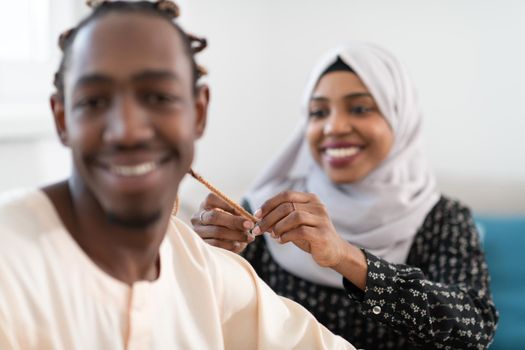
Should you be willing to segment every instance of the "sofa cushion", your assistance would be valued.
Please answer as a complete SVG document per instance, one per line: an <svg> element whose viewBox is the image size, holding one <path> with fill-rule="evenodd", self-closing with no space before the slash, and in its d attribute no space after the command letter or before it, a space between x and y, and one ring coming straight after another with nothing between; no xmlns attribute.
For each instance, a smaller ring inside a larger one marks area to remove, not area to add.
<svg viewBox="0 0 525 350"><path fill-rule="evenodd" d="M491 217L477 216L476 221L480 228L485 252L491 278L491 289L500 317L495 339L491 349L518 349L525 345L525 217Z"/></svg>

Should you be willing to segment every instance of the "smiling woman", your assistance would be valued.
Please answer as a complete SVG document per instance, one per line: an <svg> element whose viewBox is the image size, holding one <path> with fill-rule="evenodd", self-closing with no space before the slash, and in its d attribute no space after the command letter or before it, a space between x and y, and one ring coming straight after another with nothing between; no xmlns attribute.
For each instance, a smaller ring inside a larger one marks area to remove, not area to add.
<svg viewBox="0 0 525 350"><path fill-rule="evenodd" d="M279 294L297 301L307 308L328 328L360 347L370 349L451 349L486 348L493 339L498 317L489 289L488 271L470 210L461 203L440 194L423 151L421 131L422 116L415 90L404 67L389 51L374 44L354 42L336 48L327 53L314 69L306 88L302 107L303 117L290 141L261 173L253 187L245 196L245 208L253 212L258 221L255 226L214 195L210 193L192 219L195 230L210 244L242 254L266 282Z"/></svg>
<svg viewBox="0 0 525 350"><path fill-rule="evenodd" d="M344 63L339 59L323 77L319 82L309 103L309 121L306 133L312 155L334 183L350 183L360 180L375 168L387 157L393 142L393 135L392 130L386 119L382 115L372 96L361 80L350 68L344 69Z"/></svg>

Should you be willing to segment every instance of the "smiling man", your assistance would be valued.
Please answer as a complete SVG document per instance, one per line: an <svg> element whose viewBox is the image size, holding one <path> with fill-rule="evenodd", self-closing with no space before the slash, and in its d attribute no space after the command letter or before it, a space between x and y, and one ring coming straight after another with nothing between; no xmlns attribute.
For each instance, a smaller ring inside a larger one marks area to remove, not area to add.
<svg viewBox="0 0 525 350"><path fill-rule="evenodd" d="M69 180L38 190L5 194L0 200L0 349L310 349L354 349L351 345L322 326L302 307L273 293L256 275L247 263L235 254L208 246L189 227L170 215L179 184L192 163L195 142L204 132L209 95L207 87L198 84L199 70L192 55L201 41L185 34L172 20L178 9L170 2L103 2L75 28L62 37L63 59L55 80L57 91L50 100L59 138L71 151L74 166Z"/></svg>

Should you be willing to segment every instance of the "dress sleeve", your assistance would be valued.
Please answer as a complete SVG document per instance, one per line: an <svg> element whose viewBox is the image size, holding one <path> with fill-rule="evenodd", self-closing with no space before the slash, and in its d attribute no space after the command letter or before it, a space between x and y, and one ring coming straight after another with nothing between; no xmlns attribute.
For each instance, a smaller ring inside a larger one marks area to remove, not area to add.
<svg viewBox="0 0 525 350"><path fill-rule="evenodd" d="M466 208L458 208L437 216L437 220L425 220L426 238L415 248L425 252L428 257L424 273L421 268L400 264L392 264L365 251L368 265L367 283L364 292L344 278L343 283L350 297L361 303L364 314L369 317L385 324L407 336L413 344L443 348L462 349L473 348L480 349L488 347L495 333L498 317L489 289L489 279L488 270L480 244L479 237L470 211Z"/></svg>

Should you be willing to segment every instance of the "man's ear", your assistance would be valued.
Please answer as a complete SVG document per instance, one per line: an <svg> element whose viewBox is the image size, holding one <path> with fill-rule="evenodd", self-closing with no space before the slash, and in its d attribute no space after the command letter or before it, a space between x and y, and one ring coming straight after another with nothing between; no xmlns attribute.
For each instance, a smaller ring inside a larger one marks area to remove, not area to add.
<svg viewBox="0 0 525 350"><path fill-rule="evenodd" d="M196 130L197 138L202 137L206 126L207 118L208 107L210 99L210 91L208 85L198 85L197 89L195 101L196 105Z"/></svg>
<svg viewBox="0 0 525 350"><path fill-rule="evenodd" d="M50 104L52 112L54 117L55 127L59 138L61 142L64 146L68 146L67 133L65 118L65 108L63 98L56 93L50 96Z"/></svg>

